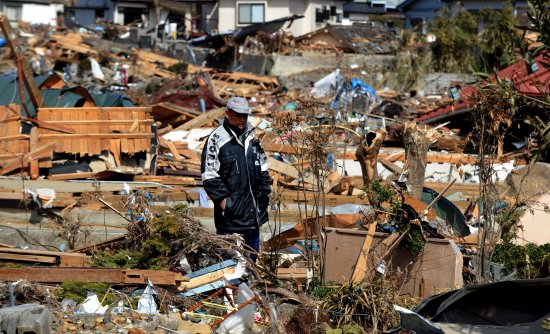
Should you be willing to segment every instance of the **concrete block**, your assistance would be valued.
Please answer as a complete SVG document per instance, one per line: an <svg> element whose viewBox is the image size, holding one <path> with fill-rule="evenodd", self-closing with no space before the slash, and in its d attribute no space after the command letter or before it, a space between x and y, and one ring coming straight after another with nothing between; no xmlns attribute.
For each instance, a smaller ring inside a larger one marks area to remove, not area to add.
<svg viewBox="0 0 550 334"><path fill-rule="evenodd" d="M2 333L11 334L25 333L26 334L51 334L50 321L50 317L49 310L44 306L36 304L24 304L16 306L0 309L0 329Z"/></svg>

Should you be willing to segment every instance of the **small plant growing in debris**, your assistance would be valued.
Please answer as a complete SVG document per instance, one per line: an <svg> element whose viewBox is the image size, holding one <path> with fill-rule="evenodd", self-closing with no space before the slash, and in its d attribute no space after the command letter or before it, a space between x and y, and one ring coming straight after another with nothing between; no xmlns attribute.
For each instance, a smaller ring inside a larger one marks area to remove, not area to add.
<svg viewBox="0 0 550 334"><path fill-rule="evenodd" d="M326 206L324 201L326 178L332 170L333 166L328 163L330 154L336 150L331 138L334 134L336 129L334 125L323 123L332 118L333 112L317 101L299 101L297 111L282 111L275 115L272 126L276 135L287 145L291 146L297 154L293 156L296 161L295 165L299 173L298 186L303 191L298 200L306 199L304 206L298 206L302 217L301 211L310 212L307 207L307 196L305 192L306 186L314 191L314 212L320 213L314 216L317 229L316 234L322 236L321 229L325 226L324 215ZM324 255L324 248L322 246L317 265L313 265L315 260L308 247L306 247L305 254L308 264L308 268L313 269L318 276L322 278ZM306 236L306 242L311 241L311 236ZM319 239L319 244L323 244L323 240Z"/></svg>
<svg viewBox="0 0 550 334"><path fill-rule="evenodd" d="M95 282L80 282L66 281L61 284L59 289L56 291L55 295L60 301L65 298L74 300L77 304L83 302L86 298L89 291L97 295L99 300L105 302L101 304L111 304L117 301L115 294L111 290L108 284Z"/></svg>
<svg viewBox="0 0 550 334"><path fill-rule="evenodd" d="M382 332L391 328L398 324L399 318L392 308L393 304L400 304L404 306L400 299L398 292L388 280L380 276L369 282L358 283L348 282L338 286L334 286L331 292L326 294L321 304L321 309L328 313L336 327L339 328L347 324L353 323L358 325L375 333Z"/></svg>
<svg viewBox="0 0 550 334"><path fill-rule="evenodd" d="M368 185L363 189L365 193L376 205L377 209L386 211L392 215L396 215L402 207L402 203L403 199L401 194L398 189L393 186L389 183L378 180L375 180ZM390 206L388 211L383 207L384 203Z"/></svg>
<svg viewBox="0 0 550 334"><path fill-rule="evenodd" d="M246 256L251 252L235 245L235 236L218 236L207 231L200 222L189 215L187 205L175 205L169 213L161 216L154 216L150 214L138 214L137 217L145 217L127 225L128 233L124 241L111 249L100 250L94 254L94 266L105 267L115 267L164 270L178 268L180 260L185 256L194 270L198 268L216 263L220 261L219 249L236 249ZM145 202L140 202L139 208L144 208Z"/></svg>
<svg viewBox="0 0 550 334"><path fill-rule="evenodd" d="M54 225L54 226L57 231L57 236L61 239L66 241L66 246L68 250L72 250L76 249L79 244L86 244L88 240L91 236L93 232L93 227L85 223L83 217L77 214L73 214L71 210L73 207L68 207L62 211L63 223Z"/></svg>

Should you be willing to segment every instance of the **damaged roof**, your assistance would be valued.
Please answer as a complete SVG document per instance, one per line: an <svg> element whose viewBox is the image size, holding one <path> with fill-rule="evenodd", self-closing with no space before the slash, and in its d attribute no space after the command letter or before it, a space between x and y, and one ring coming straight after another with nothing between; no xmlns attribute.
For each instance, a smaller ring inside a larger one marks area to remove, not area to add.
<svg viewBox="0 0 550 334"><path fill-rule="evenodd" d="M524 59L518 61L514 64L498 72L498 78L510 82L519 94L538 98L546 96L550 93L550 71L547 67L549 54L541 54L528 64ZM472 107L472 101L470 101L470 97L475 90L475 86L467 86L459 90L460 98L453 103L439 107L430 112L423 115L415 120L418 124L431 124L435 122L439 122L448 117L453 116L470 111Z"/></svg>
<svg viewBox="0 0 550 334"><path fill-rule="evenodd" d="M346 52L374 54L387 54L393 52L394 48L392 42L396 38L395 30L387 27L380 27L372 23L355 23L351 26L339 25L327 25L326 27L296 38L299 42L308 40L312 43L316 43L332 45L341 48Z"/></svg>

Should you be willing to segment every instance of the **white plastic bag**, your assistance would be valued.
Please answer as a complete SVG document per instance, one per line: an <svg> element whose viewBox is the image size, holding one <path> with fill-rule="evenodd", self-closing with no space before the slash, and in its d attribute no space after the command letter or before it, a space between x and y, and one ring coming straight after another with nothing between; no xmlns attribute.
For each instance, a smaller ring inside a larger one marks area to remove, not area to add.
<svg viewBox="0 0 550 334"><path fill-rule="evenodd" d="M152 314L157 314L159 313L157 305L154 299L154 295L157 295L157 291L149 279L147 285L138 302L137 309L137 313Z"/></svg>

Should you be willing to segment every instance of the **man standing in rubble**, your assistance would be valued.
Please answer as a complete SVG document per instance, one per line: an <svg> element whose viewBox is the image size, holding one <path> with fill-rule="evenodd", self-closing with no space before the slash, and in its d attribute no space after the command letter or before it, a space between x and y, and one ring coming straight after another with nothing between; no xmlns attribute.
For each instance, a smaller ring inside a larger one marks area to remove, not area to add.
<svg viewBox="0 0 550 334"><path fill-rule="evenodd" d="M203 185L205 190L214 203L214 217L217 234L226 234L237 233L242 235L246 244L257 252L259 248L259 227L269 220L267 211L271 189L271 180L268 172L267 159L259 139L255 135L253 127L247 120L251 112L247 99L240 97L233 97L227 102L223 124L210 134L203 149L201 163L201 169ZM255 261L257 254L253 254L251 258Z"/></svg>

